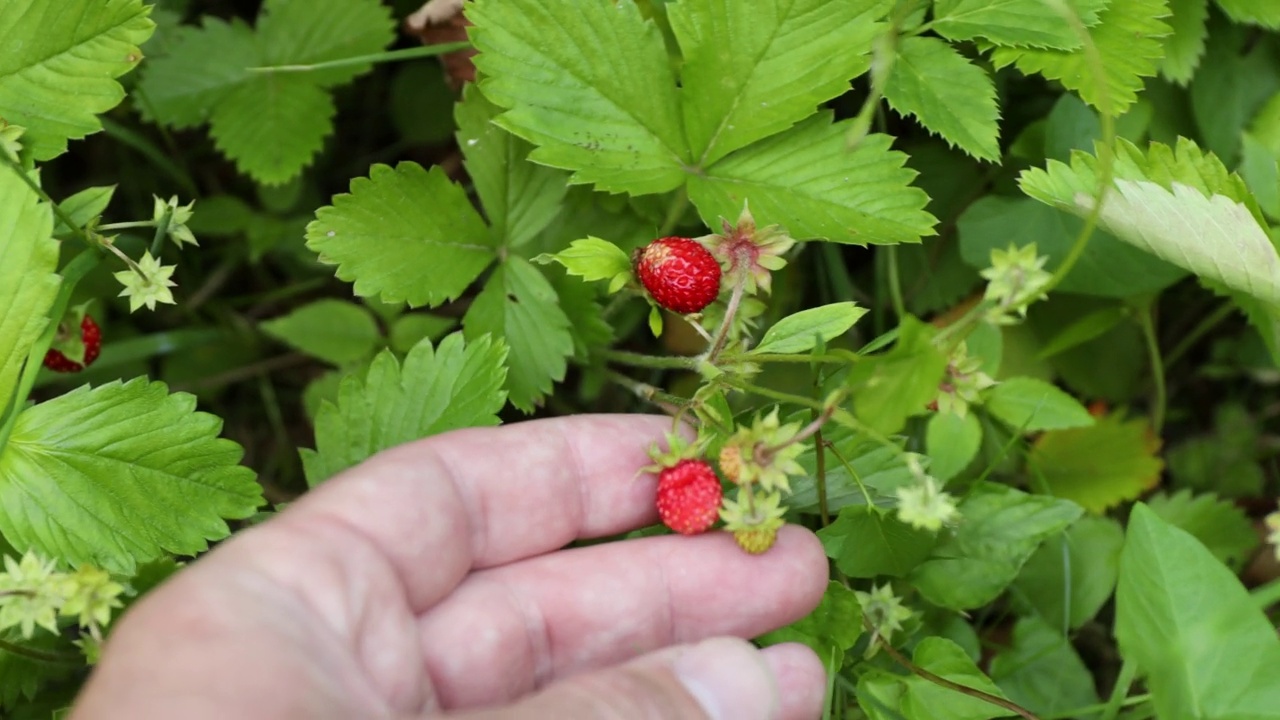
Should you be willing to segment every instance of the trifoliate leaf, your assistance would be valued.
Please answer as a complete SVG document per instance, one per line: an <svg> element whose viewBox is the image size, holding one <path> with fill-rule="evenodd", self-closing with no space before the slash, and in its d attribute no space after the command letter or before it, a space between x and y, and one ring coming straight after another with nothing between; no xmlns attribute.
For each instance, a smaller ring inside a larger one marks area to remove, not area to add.
<svg viewBox="0 0 1280 720"><path fill-rule="evenodd" d="M933 720L984 720L1008 715L1007 711L985 700L956 692L917 675L908 675L903 681L906 691L902 699L902 715L907 718L929 718ZM913 651L913 662L920 667L949 681L1001 698L1005 697L1004 693L974 662L959 645L948 639L934 636L924 638Z"/></svg>
<svg viewBox="0 0 1280 720"><path fill-rule="evenodd" d="M587 238L573 241L567 249L553 255L544 255L534 258L534 262L547 262L554 261L562 264L568 274L580 277L586 282L610 280L609 292L614 292L633 275L631 259L619 247L603 239L589 236Z"/></svg>
<svg viewBox="0 0 1280 720"><path fill-rule="evenodd" d="M1011 588L1011 596L1019 607L1034 613L1054 628L1078 628L1095 617L1114 591L1119 569L1119 559L1124 540L1124 531L1117 521L1106 517L1085 516L1081 518L1061 535L1047 539L1027 561Z"/></svg>
<svg viewBox="0 0 1280 720"><path fill-rule="evenodd" d="M474 62L484 77L480 86L487 98L507 110L495 122L538 146L528 157L535 162L573 171L572 183L594 183L600 190L638 194L665 192L677 188L683 181L690 157L679 113L678 91L661 34L654 22L644 19L633 0L617 2L546 3L541 0L480 0L469 5L470 39L480 52Z"/></svg>
<svg viewBox="0 0 1280 720"><path fill-rule="evenodd" d="M869 68L871 44L884 25L874 22L887 9L883 0L754 0L750 3L701 0L668 5L667 16L683 53L681 81L685 129L695 164L704 167L749 144L786 129L814 113L819 104L847 92L850 80Z"/></svg>
<svg viewBox="0 0 1280 720"><path fill-rule="evenodd" d="M1177 84L1185 86L1194 75L1204 53L1207 38L1208 0L1169 0L1171 16L1168 20L1173 32L1164 39L1164 56L1160 68L1161 75Z"/></svg>
<svg viewBox="0 0 1280 720"><path fill-rule="evenodd" d="M1212 554L1229 567L1238 571L1258 544L1258 537L1252 523L1236 505L1211 493L1195 495L1189 490L1182 490L1174 494L1160 493L1147 500L1148 507L1166 522L1189 533L1202 543Z"/></svg>
<svg viewBox="0 0 1280 720"><path fill-rule="evenodd" d="M465 427L498 425L497 413L507 401L503 388L507 350L505 344L486 335L466 344L460 332L444 338L436 348L426 339L409 351L402 366L388 350L377 355L366 373L346 376L342 381L337 402L323 401L315 422L316 450L300 450L308 483L313 486L381 451L417 439Z"/></svg>
<svg viewBox="0 0 1280 720"><path fill-rule="evenodd" d="M902 321L896 345L886 353L865 357L852 367L848 375L848 382L853 389L853 407L860 420L882 434L892 434L902 429L908 417L925 413L927 404L937 396L939 383L943 380L948 362L947 356L933 344L935 329L907 315Z"/></svg>
<svg viewBox="0 0 1280 720"><path fill-rule="evenodd" d="M720 218L737 218L747 200L758 225L781 224L795 239L820 238L851 244L917 242L922 236L934 234L935 219L923 209L929 198L919 189L909 185L917 173L904 167L905 154L889 149L894 139L886 135L868 135L853 150L845 147L849 122L831 124L831 113L822 112L787 131L758 142L712 165L704 175L690 175L687 192L708 227L719 227Z"/></svg>
<svg viewBox="0 0 1280 720"><path fill-rule="evenodd" d="M897 112L915 117L924 127L940 136L950 144L977 158L995 162L999 160L999 111L994 84L987 72L970 62L946 41L928 37L912 37L901 41L892 72L884 89L884 97Z"/></svg>
<svg viewBox="0 0 1280 720"><path fill-rule="evenodd" d="M19 415L9 442L0 456L0 531L19 551L31 550L75 564L91 564L119 573L131 572L136 563L155 559L166 553L192 555L205 549L208 541L222 539L230 533L225 520L249 517L263 501L252 471L238 464L243 452L238 444L218 437L222 420L195 410L196 397L185 393L169 394L164 384L139 378L124 384L114 382L91 390L85 386L25 410Z"/></svg>
<svg viewBox="0 0 1280 720"><path fill-rule="evenodd" d="M1235 576L1192 536L1160 519L1153 510L1139 503L1131 512L1117 590L1115 634L1124 657L1142 667L1156 716L1171 718L1230 718L1266 720L1280 719L1280 683L1275 683L1275 668L1280 666L1280 644L1273 626Z"/></svg>
<svg viewBox="0 0 1280 720"><path fill-rule="evenodd" d="M1051 494L1074 501L1092 512L1100 513L1124 501L1135 498L1158 482L1163 463L1157 456L1161 441L1151 432L1145 419L1124 420L1114 415L1099 419L1093 426L1049 431L1036 439L1028 456L1028 472L1040 479Z"/></svg>
<svg viewBox="0 0 1280 720"><path fill-rule="evenodd" d="M602 305L597 301L597 289L579 279L562 272L551 271L548 278L557 294L559 306L569 321L569 327L574 343L574 358L585 361L595 349L610 345L614 339L614 328L604 317Z"/></svg>
<svg viewBox="0 0 1280 720"><path fill-rule="evenodd" d="M945 608L960 610L976 608L991 602L1016 578L1021 567L1045 539L1060 532L1081 516L1083 510L1074 503L1041 495L1032 495L1001 485L983 483L960 504L960 521L954 533L938 545L931 556L912 573L911 581L926 599Z"/></svg>
<svg viewBox="0 0 1280 720"><path fill-rule="evenodd" d="M855 578L872 578L882 575L897 577L905 576L927 557L938 541L935 533L915 528L901 521L892 513L868 505L851 505L842 509L836 521L817 532L828 552L844 575Z"/></svg>
<svg viewBox="0 0 1280 720"><path fill-rule="evenodd" d="M239 171L266 185L278 185L287 182L312 162L332 128L332 120L336 110L329 93L307 78L301 76L261 74L253 76L219 100L210 117L210 131L217 149L235 163Z"/></svg>
<svg viewBox="0 0 1280 720"><path fill-rule="evenodd" d="M1100 702L1093 675L1062 631L1035 616L1020 618L1014 628L1012 645L995 656L990 665L990 676L1010 700L1041 716L1063 715L1079 708L1095 705Z"/></svg>
<svg viewBox="0 0 1280 720"><path fill-rule="evenodd" d="M1258 25L1273 30L1280 29L1280 5L1271 0L1216 0L1219 7L1235 22Z"/></svg>
<svg viewBox="0 0 1280 720"><path fill-rule="evenodd" d="M1112 186L1104 202L1099 224L1118 238L1178 266L1252 296L1270 305L1280 305L1280 257L1264 228L1262 216L1241 177L1228 171L1215 156L1201 152L1191 141L1180 138L1175 149L1153 142L1146 154L1123 139L1117 143ZM1098 160L1095 156L1075 151L1070 165L1051 160L1046 169L1032 169L1023 173L1019 181L1024 192L1042 202L1083 217L1091 213L1098 188Z"/></svg>
<svg viewBox="0 0 1280 720"><path fill-rule="evenodd" d="M1051 384L1029 377L1016 377L1003 382L991 389L985 400L984 405L992 415L1006 424L1012 429L1025 432L1088 426L1094 424L1094 419L1079 401Z"/></svg>
<svg viewBox="0 0 1280 720"><path fill-rule="evenodd" d="M53 218L51 210L11 167L0 166L0 244L0 307L5 309L0 315L0 414L9 405L22 368L32 347L49 322L48 316L58 292L60 279L56 272L60 245L52 238Z"/></svg>
<svg viewBox="0 0 1280 720"><path fill-rule="evenodd" d="M136 91L140 108L147 119L179 129L194 127L207 122L220 100L252 76L248 69L262 61L253 30L238 19L228 23L211 16L204 16L200 27L183 27L176 34L168 55L149 60L142 69Z"/></svg>
<svg viewBox="0 0 1280 720"><path fill-rule="evenodd" d="M560 171L526 160L532 146L492 123L500 109L488 102L470 83L464 89L464 100L454 108L458 126L458 143L465 158L464 162L487 218L496 243L505 247L516 247L527 243L539 234L559 213L567 188L565 175Z"/></svg>
<svg viewBox="0 0 1280 720"><path fill-rule="evenodd" d="M365 359L373 354L381 337L377 323L369 310L359 305L330 298L315 301L294 310L285 316L260 323L260 328L267 334L309 355L336 365L344 365Z"/></svg>
<svg viewBox="0 0 1280 720"><path fill-rule="evenodd" d="M853 302L839 302L812 308L784 317L768 329L757 346L751 350L752 354L771 353L787 354L808 352L820 343L827 343L846 333L867 311Z"/></svg>
<svg viewBox="0 0 1280 720"><path fill-rule="evenodd" d="M124 97L124 90L114 79L130 71L142 58L139 48L155 29L141 0L6 0L2 9L6 19L0 27L0 47L7 48L0 58L0 116L6 123L26 127L23 143L37 160L49 160L65 151L69 139L80 139L102 129L97 116L116 106Z"/></svg>
<svg viewBox="0 0 1280 720"><path fill-rule="evenodd" d="M1038 73L1051 80L1057 80L1100 111L1115 116L1122 115L1136 100L1145 78L1156 74L1162 54L1162 40L1172 29L1161 19L1169 15L1168 0L1112 0L1099 15L1099 24L1090 30L1090 36L1102 60L1096 67L1085 47L1073 50L996 48L991 58L998 68L1013 64L1024 74Z"/></svg>
<svg viewBox="0 0 1280 720"><path fill-rule="evenodd" d="M932 28L946 38L956 41L981 38L1002 46L1053 48L1067 50L1081 47L1082 41L1069 22L1043 0L936 0ZM1077 0L1074 4L1078 15L1086 26L1092 26L1098 22L1098 11L1105 7L1107 0Z"/></svg>
<svg viewBox="0 0 1280 720"><path fill-rule="evenodd" d="M307 228L307 246L320 255L321 262L338 265L337 277L355 283L355 294L362 297L378 297L385 302L407 302L410 306L437 305L459 296L496 257L489 231L461 188L450 182L439 166L427 171L415 163L405 162L393 168L375 164L368 178L353 179L350 193L333 197L333 205L319 209L314 220Z"/></svg>
<svg viewBox="0 0 1280 720"><path fill-rule="evenodd" d="M926 427L926 448L931 461L929 468L929 473L940 482L945 483L965 469L976 456L981 446L982 436L982 426L976 415L972 413L961 415L949 412L938 412L930 418Z"/></svg>
<svg viewBox="0 0 1280 720"><path fill-rule="evenodd" d="M557 381L563 380L567 367L567 358L575 351L568 319L559 305L559 298L545 276L523 258L511 256L493 273L463 319L464 332L470 341L489 333L505 340L510 349L506 386L512 405L526 412L532 412Z"/></svg>

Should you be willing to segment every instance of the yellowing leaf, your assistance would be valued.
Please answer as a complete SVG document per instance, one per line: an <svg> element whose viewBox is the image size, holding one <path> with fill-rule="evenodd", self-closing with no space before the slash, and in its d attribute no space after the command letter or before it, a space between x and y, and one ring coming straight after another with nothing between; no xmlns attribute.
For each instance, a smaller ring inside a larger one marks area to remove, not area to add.
<svg viewBox="0 0 1280 720"><path fill-rule="evenodd" d="M1161 443L1150 431L1145 419L1123 420L1115 416L1108 416L1100 419L1092 426L1045 432L1035 441L1028 457L1028 470L1043 481L1051 494L1074 501L1092 512L1099 513L1126 500L1134 499L1158 482L1164 462L1157 456Z"/></svg>

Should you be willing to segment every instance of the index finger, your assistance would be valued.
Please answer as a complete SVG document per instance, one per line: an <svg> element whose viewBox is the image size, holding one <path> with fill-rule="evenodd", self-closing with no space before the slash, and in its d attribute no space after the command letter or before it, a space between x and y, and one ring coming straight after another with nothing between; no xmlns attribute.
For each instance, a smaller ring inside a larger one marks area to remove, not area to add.
<svg viewBox="0 0 1280 720"><path fill-rule="evenodd" d="M291 524L340 524L364 537L391 563L415 612L423 612L450 591L471 569L489 567L556 550L575 539L608 536L656 521L654 502L655 478L636 471L649 462L646 450L672 427L670 417L636 415L583 415L519 423L504 427L460 430L391 449L325 483L290 508Z"/></svg>

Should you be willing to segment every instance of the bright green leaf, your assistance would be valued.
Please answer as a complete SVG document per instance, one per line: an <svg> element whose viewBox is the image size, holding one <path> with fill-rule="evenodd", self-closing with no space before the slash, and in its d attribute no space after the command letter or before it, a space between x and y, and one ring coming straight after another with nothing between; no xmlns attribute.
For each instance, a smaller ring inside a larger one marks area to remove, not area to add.
<svg viewBox="0 0 1280 720"><path fill-rule="evenodd" d="M982 434L981 424L975 414L967 413L963 416L953 413L935 413L927 422L925 443L930 458L929 473L941 483L945 483L963 471L976 456L981 446Z"/></svg>
<svg viewBox="0 0 1280 720"><path fill-rule="evenodd" d="M458 322L455 318L445 317L418 312L405 314L395 319L391 326L389 334L390 346L395 352L406 353L425 338L434 342L456 327Z"/></svg>
<svg viewBox="0 0 1280 720"><path fill-rule="evenodd" d="M376 350L381 336L377 323L370 311L360 305L335 299L322 299L296 309L286 315L260 324L261 329L269 335L309 355L336 365L343 365L367 358Z"/></svg>
<svg viewBox="0 0 1280 720"><path fill-rule="evenodd" d="M454 106L458 127L458 143L463 153L468 174L476 189L496 242L503 247L516 247L526 244L540 233L558 214L567 189L566 178L562 172L529 162L526 158L532 148L528 143L512 135L491 122L500 110L488 101L469 83L464 89L464 101Z"/></svg>
<svg viewBox="0 0 1280 720"><path fill-rule="evenodd" d="M917 675L908 675L904 681L906 688L901 707L904 716L913 720L984 720L1008 715L1007 711L984 700L954 691ZM913 662L927 671L953 682L1001 698L1005 697L1003 691L985 675L959 645L950 640L939 637L926 637L916 647L913 654Z"/></svg>
<svg viewBox="0 0 1280 720"><path fill-rule="evenodd" d="M1013 429L1026 432L1088 426L1094 424L1094 419L1080 402L1051 384L1030 377L1019 377L1005 381L991 389L984 402L984 406L997 418Z"/></svg>
<svg viewBox="0 0 1280 720"><path fill-rule="evenodd" d="M644 19L632 0L616 2L547 3L540 0L480 0L468 6L469 37L480 53L474 60L483 77L481 88L487 98L507 110L495 122L538 146L528 157L535 162L574 171L571 183L594 183L601 190L642 194L675 190L683 181L689 153L679 113L678 91L661 34L654 23Z"/></svg>
<svg viewBox="0 0 1280 720"><path fill-rule="evenodd" d="M927 557L937 542L934 533L915 528L902 522L892 513L866 505L851 505L842 509L838 518L830 525L818 531L818 535L841 571L851 578L872 578L882 575L897 577L905 576Z"/></svg>
<svg viewBox="0 0 1280 720"><path fill-rule="evenodd" d="M112 199L116 186L110 186L90 187L78 192L58 203L59 209L69 216L77 227L82 227L102 214ZM61 236L72 231L59 219L55 219L56 225L54 231L55 235Z"/></svg>
<svg viewBox="0 0 1280 720"><path fill-rule="evenodd" d="M852 367L847 379L853 390L853 407L858 417L870 427L885 435L902 430L908 417L926 412L926 405L936 397L939 383L943 380L949 359L932 342L936 329L907 315L902 320L896 345L886 353L865 357Z"/></svg>
<svg viewBox="0 0 1280 720"><path fill-rule="evenodd" d="M871 44L884 25L874 22L887 9L884 0L755 0L749 4L722 0L688 0L668 6L667 15L684 57L681 74L684 123L695 163L704 167L747 145L786 129L814 113L818 105L848 91L849 81L869 68Z"/></svg>
<svg viewBox="0 0 1280 720"><path fill-rule="evenodd" d="M558 296L544 275L522 258L512 256L491 275L481 293L474 299L463 321L464 331L469 341L489 333L504 340L510 349L506 386L512 405L526 412L532 412L557 381L563 380L567 369L567 358L575 351L568 318L560 307Z"/></svg>
<svg viewBox="0 0 1280 720"><path fill-rule="evenodd" d="M1228 171L1213 155L1203 153L1189 141L1180 138L1176 150L1154 142L1146 154L1125 140L1118 143L1112 187L1104 201L1099 224L1120 239L1180 267L1274 305L1280 305L1280 257L1261 224L1261 214L1240 177ZM1026 170L1020 180L1023 190L1033 198L1083 217L1091 213L1098 188L1098 160L1092 155L1075 152L1069 165L1051 160L1047 169Z"/></svg>
<svg viewBox="0 0 1280 720"><path fill-rule="evenodd" d="M1144 672L1155 712L1160 718L1208 720L1273 720L1280 717L1280 683L1275 682L1276 667L1280 667L1280 640L1268 618L1258 609L1238 579L1192 536L1160 519L1152 509L1138 503L1131 514L1117 591L1115 634L1125 658L1137 663Z"/></svg>
<svg viewBox="0 0 1280 720"><path fill-rule="evenodd" d="M910 579L925 598L942 607L958 610L977 608L994 600L1016 578L1021 567L1044 540L1060 532L1080 517L1082 509L1073 503L1041 495L1032 495L1001 485L983 483L959 505L961 519L953 535L938 545L929 559L916 568Z"/></svg>
<svg viewBox="0 0 1280 720"><path fill-rule="evenodd" d="M0 315L0 413L4 413L12 398L21 370L33 345L49 322L48 316L58 291L61 279L55 273L59 255L59 244L52 238L53 218L51 211L11 168L0 166L0 246L0 307L5 309Z"/></svg>
<svg viewBox="0 0 1280 720"><path fill-rule="evenodd" d="M862 609L852 590L837 582L831 580L818 606L808 615L792 624L761 636L758 640L764 646L787 642L800 642L812 648L827 665L833 660L837 668L843 659L844 652L853 647L862 633Z"/></svg>
<svg viewBox="0 0 1280 720"><path fill-rule="evenodd" d="M537 263L553 260L562 264L568 274L580 277L587 282L611 280L610 290L614 290L619 278L624 282L632 276L632 263L627 254L611 242L592 236L583 239L575 240L564 250L553 255L544 255L534 259Z"/></svg>
<svg viewBox="0 0 1280 720"><path fill-rule="evenodd" d="M977 158L995 162L999 160L999 113L993 81L986 71L970 62L947 42L932 37L912 37L901 41L893 69L884 90L884 97L895 110L902 114L914 116L926 129L939 135L951 145L959 148Z"/></svg>
<svg viewBox="0 0 1280 720"><path fill-rule="evenodd" d="M751 352L787 354L807 352L821 343L827 343L846 333L867 311L853 302L839 302L808 309L782 318L767 330L759 343Z"/></svg>
<svg viewBox="0 0 1280 720"><path fill-rule="evenodd" d="M996 655L990 666L991 677L1010 700L1041 716L1056 716L1100 703L1093 675L1067 638L1051 625L1036 617L1024 617L1014 626L1012 646Z"/></svg>
<svg viewBox="0 0 1280 720"><path fill-rule="evenodd" d="M263 6L257 28L264 66L306 65L336 60L342 60L379 52L395 39L395 24L386 5L375 0L267 0ZM304 74L312 81L325 87L345 84L371 70L372 64L365 62L311 71Z"/></svg>
<svg viewBox="0 0 1280 720"><path fill-rule="evenodd" d="M1234 570L1240 570L1260 543L1252 521L1231 501L1220 499L1211 493L1196 495L1185 489L1173 494L1159 493L1146 500L1148 507L1165 522L1190 534L1202 543L1215 557Z"/></svg>
<svg viewBox="0 0 1280 720"><path fill-rule="evenodd" d="M1094 66L1085 47L1073 50L997 48L991 57L998 68L1014 63L1023 74L1038 73L1051 80L1057 80L1100 111L1116 116L1122 115L1135 101L1143 85L1143 78L1155 75L1163 52L1162 40L1172 29L1161 19L1169 15L1168 0L1112 0L1099 15L1099 24L1090 30L1091 39L1101 57L1100 68ZM1102 70L1102 77L1097 77L1096 70Z"/></svg>
<svg viewBox="0 0 1280 720"><path fill-rule="evenodd" d="M1151 432L1145 419L1124 420L1116 415L1100 418L1093 426L1050 431L1043 434L1034 443L1028 457L1028 471L1040 479L1051 494L1074 501L1092 512L1101 512L1123 501L1135 498L1158 482L1164 464L1157 455L1161 443Z"/></svg>
<svg viewBox="0 0 1280 720"><path fill-rule="evenodd" d="M1271 0L1216 0L1219 7L1233 20L1237 22L1258 25L1274 30L1280 29L1280 5Z"/></svg>
<svg viewBox="0 0 1280 720"><path fill-rule="evenodd" d="M1170 0L1169 4L1171 16L1168 20L1173 32L1164 39L1164 58L1161 63L1160 71L1162 76L1177 84L1185 86L1194 75L1204 53L1207 34L1208 0Z"/></svg>
<svg viewBox="0 0 1280 720"><path fill-rule="evenodd" d="M93 564L115 572L130 573L136 564L168 554L193 555L207 548L207 541L223 539L231 532L224 520L250 517L263 500L252 471L238 464L243 452L238 444L218 437L222 422L217 417L195 411L196 397L183 393L169 394L164 384L139 378L124 384L114 382L91 390L85 386L25 410L18 418L9 443L0 456L0 530L18 551L32 550L76 564Z"/></svg>
<svg viewBox="0 0 1280 720"><path fill-rule="evenodd" d="M0 56L0 117L8 124L26 127L23 143L30 148L36 160L49 160L65 151L68 139L79 139L102 129L97 116L115 107L124 97L124 90L114 79L130 71L143 57L139 48L155 29L142 0L5 0L3 7L5 21L0 24L0 46L6 49Z"/></svg>
<svg viewBox="0 0 1280 720"><path fill-rule="evenodd" d="M496 257L488 230L460 187L450 182L439 166L427 171L415 163L405 162L393 168L375 164L368 177L351 180L351 193L334 196L332 206L321 208L307 230L307 246L319 254L322 262L337 265L338 278L355 282L355 294L362 297L378 297L385 302L407 302L410 306L438 305L459 296Z"/></svg>
<svg viewBox="0 0 1280 720"><path fill-rule="evenodd" d="M1083 43L1070 24L1051 6L1043 0L936 0L932 28L950 40L968 40L982 38L998 45L1066 49L1079 48ZM1105 0L1077 0L1074 4L1085 25L1091 26L1097 23L1099 10L1106 6Z"/></svg>
<svg viewBox="0 0 1280 720"><path fill-rule="evenodd" d="M1095 617L1114 591L1118 575L1120 554L1124 541L1123 529L1115 520L1104 517L1087 516L1081 518L1061 535L1049 538L1026 562L1011 589L1019 605L1032 611L1051 627L1076 629Z"/></svg>
<svg viewBox="0 0 1280 720"><path fill-rule="evenodd" d="M870 134L852 149L846 147L848 121L831 124L831 113L826 110L788 130L736 152L711 166L704 175L689 176L688 195L708 227L719 227L721 218L736 219L747 200L758 224L782 224L796 239L819 238L851 244L915 242L934 231L935 219L923 209L929 199L922 191L909 185L916 173L904 167L905 154L889 149L894 139L886 135Z"/></svg>
<svg viewBox="0 0 1280 720"><path fill-rule="evenodd" d="M324 401L315 421L316 450L301 450L307 481L312 486L385 450L403 443L460 428L498 425L498 412L506 402L505 381L506 344L485 335L465 344L461 333L453 333L434 346L426 339L407 353L402 366L388 350L377 355L366 373L346 376L342 381L337 402Z"/></svg>
<svg viewBox="0 0 1280 720"><path fill-rule="evenodd" d="M304 76L263 74L254 76L238 86L216 104L210 118L210 131L218 150L235 163L238 170L263 184L276 185L287 182L312 162L332 128L332 118L337 110L329 93Z"/></svg>

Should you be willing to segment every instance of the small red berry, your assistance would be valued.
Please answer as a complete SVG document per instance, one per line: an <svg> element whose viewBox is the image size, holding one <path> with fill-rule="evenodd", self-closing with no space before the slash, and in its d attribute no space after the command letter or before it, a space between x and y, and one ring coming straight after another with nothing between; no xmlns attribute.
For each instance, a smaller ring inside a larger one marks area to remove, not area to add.
<svg viewBox="0 0 1280 720"><path fill-rule="evenodd" d="M641 282L659 306L671 311L684 314L699 312L714 301L719 293L722 273L720 265L708 250L692 239L677 237L667 237L656 240L636 251L632 261Z"/></svg>
<svg viewBox="0 0 1280 720"><path fill-rule="evenodd" d="M677 533L688 535L699 534L709 529L717 521L722 498L722 491L720 481L708 463L700 460L687 459L660 471L657 493L656 506L663 523Z"/></svg>
<svg viewBox="0 0 1280 720"><path fill-rule="evenodd" d="M90 315L85 315L80 323L80 340L83 344L83 362L78 362L70 358L57 348L49 348L43 360L44 366L52 371L67 373L80 371L94 362L99 355L101 344L101 335L100 328ZM58 335L63 336L69 334L69 330L60 327Z"/></svg>

